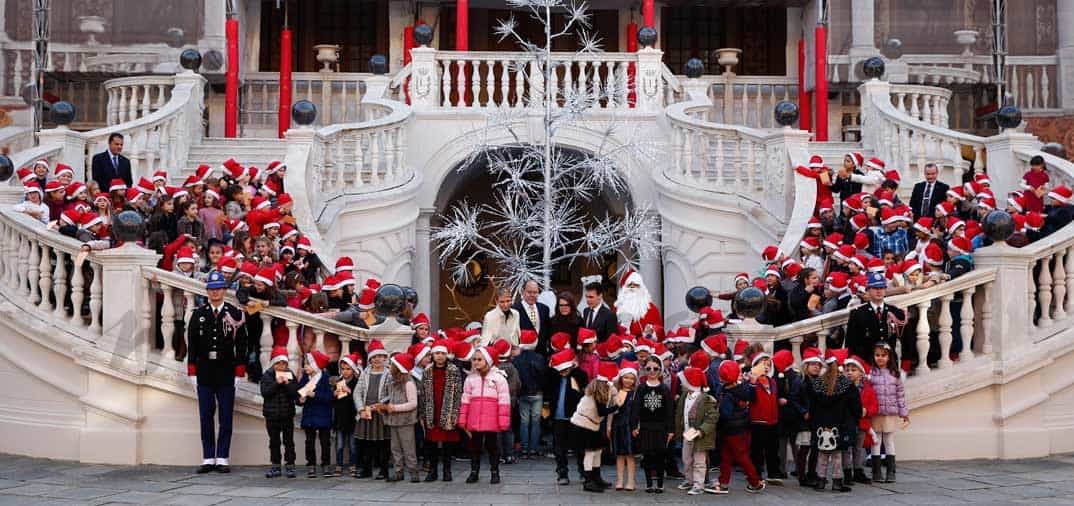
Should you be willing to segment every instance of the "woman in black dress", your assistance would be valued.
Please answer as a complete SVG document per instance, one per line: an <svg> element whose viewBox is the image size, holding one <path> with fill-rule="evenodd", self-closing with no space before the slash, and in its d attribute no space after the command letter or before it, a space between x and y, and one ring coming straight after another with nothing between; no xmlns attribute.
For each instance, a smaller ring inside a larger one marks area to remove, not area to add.
<svg viewBox="0 0 1074 506"><path fill-rule="evenodd" d="M562 332L569 334L571 338L571 348L576 350L577 344L577 332L582 324L582 320L576 309L576 300L572 293L568 291L561 291L557 297L557 304L549 323L551 334Z"/></svg>
<svg viewBox="0 0 1074 506"><path fill-rule="evenodd" d="M668 386L663 382L661 361L655 357L649 357L643 364L644 379L637 388L634 398L633 414L637 421L632 423L637 436L633 450L643 454L643 466L646 478L646 493L663 493L664 466L668 444L674 435L674 403Z"/></svg>

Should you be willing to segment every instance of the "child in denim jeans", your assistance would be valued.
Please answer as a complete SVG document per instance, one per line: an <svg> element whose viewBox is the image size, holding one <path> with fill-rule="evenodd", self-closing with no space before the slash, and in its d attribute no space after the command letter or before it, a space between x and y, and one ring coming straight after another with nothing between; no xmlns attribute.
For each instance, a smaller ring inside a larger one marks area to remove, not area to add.
<svg viewBox="0 0 1074 506"><path fill-rule="evenodd" d="M349 472L353 477L357 477L358 472L357 459L357 443L354 436L357 414L351 395L357 383L360 369L358 365L359 360L357 352L341 358L339 362L340 377L336 381L334 388L333 424L334 445L336 454L336 475L344 476ZM345 449L349 459L344 460Z"/></svg>

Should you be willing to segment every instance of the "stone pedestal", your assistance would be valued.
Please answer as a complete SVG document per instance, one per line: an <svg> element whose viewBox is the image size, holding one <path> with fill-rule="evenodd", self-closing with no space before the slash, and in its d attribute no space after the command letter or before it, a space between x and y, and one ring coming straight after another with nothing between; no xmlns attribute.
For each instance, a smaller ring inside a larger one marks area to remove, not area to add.
<svg viewBox="0 0 1074 506"><path fill-rule="evenodd" d="M120 247L99 251L93 254L102 266L101 286L106 298L103 302L101 315L102 333L98 347L119 356L133 360L144 366L144 356L152 336L146 335L140 325L140 313L148 293L141 271L141 267L155 267L160 257L156 252L131 243L127 243Z"/></svg>
<svg viewBox="0 0 1074 506"><path fill-rule="evenodd" d="M644 48L637 51L638 67L636 82L637 92L637 110L647 112L658 113L663 110L664 94L664 83L662 75L662 51L654 48Z"/></svg>
<svg viewBox="0 0 1074 506"><path fill-rule="evenodd" d="M1039 148L1040 144L1036 137L1032 135L1008 129L995 136L986 138L985 145L987 152L987 166L993 192L998 196L1006 195L1010 192L1019 190L1022 174L1028 169L1028 165L1014 153L1019 150L1035 150Z"/></svg>
<svg viewBox="0 0 1074 506"><path fill-rule="evenodd" d="M86 143L81 134L64 126L60 126L54 129L42 130L39 134L40 145L59 145L62 149L57 159L53 160L53 165L57 162L62 162L72 167L75 181L87 181L87 172L85 150Z"/></svg>

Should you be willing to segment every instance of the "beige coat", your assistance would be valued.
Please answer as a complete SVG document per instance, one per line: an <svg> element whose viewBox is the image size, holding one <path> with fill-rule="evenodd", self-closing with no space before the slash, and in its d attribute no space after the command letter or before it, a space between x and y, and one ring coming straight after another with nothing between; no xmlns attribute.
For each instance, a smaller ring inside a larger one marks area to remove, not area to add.
<svg viewBox="0 0 1074 506"><path fill-rule="evenodd" d="M513 345L517 346L519 342L520 328L519 324L520 320L520 316L517 310L511 308L509 317L505 319L504 314L498 307L495 307L484 315L482 323L482 330L481 337L482 345L488 345L502 338L507 340Z"/></svg>

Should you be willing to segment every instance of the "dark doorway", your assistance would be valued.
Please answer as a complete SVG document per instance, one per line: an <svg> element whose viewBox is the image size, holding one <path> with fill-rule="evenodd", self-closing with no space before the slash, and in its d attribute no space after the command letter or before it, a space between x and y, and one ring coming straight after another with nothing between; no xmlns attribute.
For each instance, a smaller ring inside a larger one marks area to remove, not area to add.
<svg viewBox="0 0 1074 506"><path fill-rule="evenodd" d="M322 66L315 58L313 47L318 44L337 44L341 46L339 72L369 72L369 57L375 54L387 54L389 49L388 18L388 0L288 0L289 23L293 33L293 70L297 72L311 72L319 70ZM263 71L279 71L280 35L284 20L283 9L276 9L276 0L262 0L261 21L261 47L259 69Z"/></svg>
<svg viewBox="0 0 1074 506"><path fill-rule="evenodd" d="M786 74L787 13L786 7L722 7L699 5L681 5L672 7L664 7L661 13L662 27L659 33L664 54L664 61L673 72L682 74L684 65L690 58L697 57L704 61L709 72L718 73L721 68L716 61L715 50L721 48L739 48L743 50L741 61L733 70L739 75L774 75L781 76Z"/></svg>

